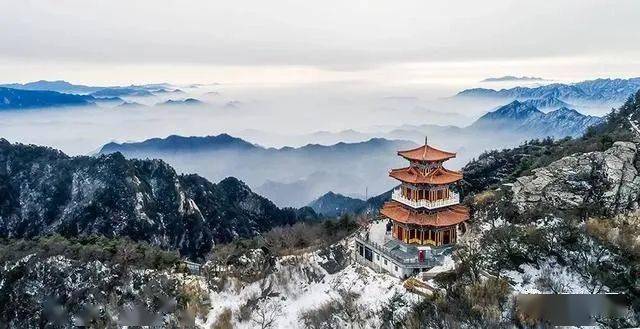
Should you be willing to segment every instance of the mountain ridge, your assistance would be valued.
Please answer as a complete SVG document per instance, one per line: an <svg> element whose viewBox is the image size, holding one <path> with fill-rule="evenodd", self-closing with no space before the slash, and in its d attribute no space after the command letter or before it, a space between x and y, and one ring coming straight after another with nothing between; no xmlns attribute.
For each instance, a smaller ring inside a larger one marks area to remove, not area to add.
<svg viewBox="0 0 640 329"><path fill-rule="evenodd" d="M32 109L52 107L79 106L87 106L94 105L96 100L94 97L87 95L81 95L69 94L52 91L29 90L25 90L2 87L0 87L0 110L11 110Z"/></svg>
<svg viewBox="0 0 640 329"><path fill-rule="evenodd" d="M623 79L602 79L587 80L575 83L568 84L562 83L556 83L535 87L516 87L498 90L485 88L477 88L467 89L458 93L453 97L468 97L495 98L516 100L539 99L544 99L554 97L564 101L593 102L606 103L610 102L617 103L624 102L640 88L640 77L635 78Z"/></svg>
<svg viewBox="0 0 640 329"><path fill-rule="evenodd" d="M515 100L510 103L500 107L493 111L485 114L467 128L479 131L502 131L526 134L533 138L538 137L545 137L549 136L558 138L562 138L568 136L578 136L585 132L588 127L601 123L604 119L597 117L584 115L575 110L564 107L545 113L541 111L529 102Z"/></svg>
<svg viewBox="0 0 640 329"><path fill-rule="evenodd" d="M108 237L125 236L137 241L145 241L166 249L177 249L184 256L196 259L208 252L215 243L228 242L237 237L252 237L275 226L291 224L301 219L295 209L280 209L267 199L254 193L247 185L231 176L215 184L198 175L179 175L171 166L160 160L127 160L119 153L90 157L70 157L58 150L33 145L13 144L4 139L0 139L0 210L0 236L11 238L30 237L55 233L67 236L103 235ZM308 216L307 210L300 213Z"/></svg>

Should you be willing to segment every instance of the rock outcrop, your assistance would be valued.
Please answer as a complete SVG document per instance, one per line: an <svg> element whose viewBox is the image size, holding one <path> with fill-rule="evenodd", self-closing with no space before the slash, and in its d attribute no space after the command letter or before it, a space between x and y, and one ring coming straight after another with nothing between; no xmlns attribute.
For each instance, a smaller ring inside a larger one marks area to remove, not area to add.
<svg viewBox="0 0 640 329"><path fill-rule="evenodd" d="M612 147L603 152L593 152L568 156L560 159L547 166L533 170L533 175L517 178L513 185L513 202L520 211L530 210L542 205L547 205L560 210L573 210L588 204L597 205L603 212L613 214L623 212L627 210L637 210L640 196L640 178L638 171L637 154L638 150L637 145L631 142L615 142Z"/></svg>

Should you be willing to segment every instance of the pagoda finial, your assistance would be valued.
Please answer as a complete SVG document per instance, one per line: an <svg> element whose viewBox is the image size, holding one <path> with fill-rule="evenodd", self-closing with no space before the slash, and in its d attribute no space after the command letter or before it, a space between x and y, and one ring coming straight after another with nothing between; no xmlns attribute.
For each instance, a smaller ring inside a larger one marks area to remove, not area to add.
<svg viewBox="0 0 640 329"><path fill-rule="evenodd" d="M428 142L428 137L429 136L425 135L425 145L423 154L422 158L425 159L426 159L427 148Z"/></svg>

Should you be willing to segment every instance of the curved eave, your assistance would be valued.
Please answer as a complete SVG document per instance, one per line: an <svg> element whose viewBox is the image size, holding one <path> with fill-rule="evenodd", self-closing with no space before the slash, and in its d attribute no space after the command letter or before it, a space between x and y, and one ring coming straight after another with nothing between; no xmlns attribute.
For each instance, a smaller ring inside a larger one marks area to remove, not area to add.
<svg viewBox="0 0 640 329"><path fill-rule="evenodd" d="M398 151L397 154L403 157L408 160L415 161L436 162L440 161L444 161L456 157L456 153L450 152L445 151L437 149L428 145L424 145L410 150Z"/></svg>
<svg viewBox="0 0 640 329"><path fill-rule="evenodd" d="M441 185L454 183L462 179L463 175L459 172L448 170L443 168L439 168L425 175L421 173L414 168L406 167L405 168L393 169L389 172L389 176L402 182L416 184L424 184Z"/></svg>
<svg viewBox="0 0 640 329"><path fill-rule="evenodd" d="M455 225L466 221L470 218L469 211L466 207L460 205L450 206L429 214L421 213L410 209L395 201L388 201L380 211L381 214L397 222L422 226L445 227Z"/></svg>

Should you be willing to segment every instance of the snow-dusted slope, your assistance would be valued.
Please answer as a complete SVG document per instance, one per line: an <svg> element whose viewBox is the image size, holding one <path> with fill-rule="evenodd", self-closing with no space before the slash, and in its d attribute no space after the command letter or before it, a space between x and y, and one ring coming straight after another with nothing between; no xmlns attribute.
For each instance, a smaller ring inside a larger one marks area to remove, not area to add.
<svg viewBox="0 0 640 329"><path fill-rule="evenodd" d="M211 310L203 326L207 328L230 314L233 325L238 328L251 328L260 327L260 322L265 318L273 319L275 328L303 328L311 326L314 321L327 321L327 327L347 327L356 323L368 328L380 327L383 311L394 297L403 307L395 311L402 313L407 310L410 305L418 301L420 297L407 292L400 280L389 275L377 273L368 268L348 260L340 269L330 265L336 256L343 257L342 253L348 252L345 245L333 246L329 252L317 252L295 256L289 256L278 259L273 272L261 280L248 284L235 280L230 280L221 291L211 293Z"/></svg>

